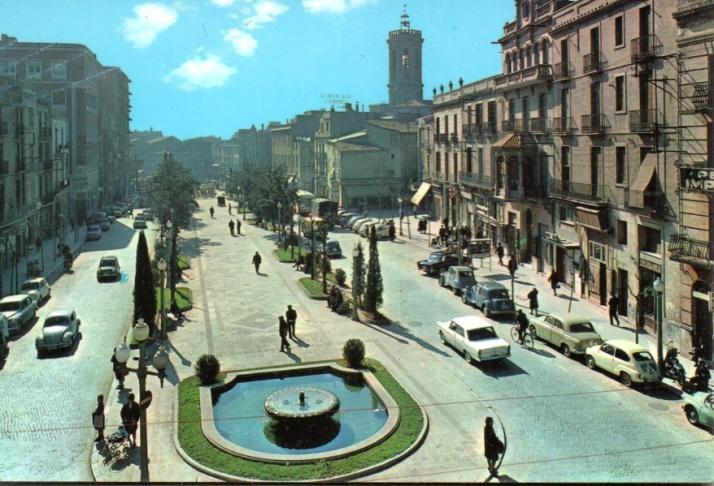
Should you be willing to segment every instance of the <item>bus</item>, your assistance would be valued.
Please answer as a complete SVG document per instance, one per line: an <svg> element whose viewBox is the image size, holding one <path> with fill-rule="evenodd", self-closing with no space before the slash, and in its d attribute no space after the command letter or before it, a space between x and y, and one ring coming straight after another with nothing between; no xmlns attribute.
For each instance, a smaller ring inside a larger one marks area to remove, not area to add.
<svg viewBox="0 0 714 486"><path fill-rule="evenodd" d="M300 215L304 216L308 216L312 209L312 203L315 198L314 194L308 191L302 190L298 190L296 194L297 194L298 204L298 208Z"/></svg>
<svg viewBox="0 0 714 486"><path fill-rule="evenodd" d="M332 228L337 221L338 204L337 202L322 198L315 198L312 202L312 209L311 213L313 217L319 217L324 219L330 229Z"/></svg>

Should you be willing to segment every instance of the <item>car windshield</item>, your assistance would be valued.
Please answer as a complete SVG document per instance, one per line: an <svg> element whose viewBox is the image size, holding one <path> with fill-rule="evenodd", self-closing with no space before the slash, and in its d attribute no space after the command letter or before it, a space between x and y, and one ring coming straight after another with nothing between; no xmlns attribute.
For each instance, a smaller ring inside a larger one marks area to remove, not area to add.
<svg viewBox="0 0 714 486"><path fill-rule="evenodd" d="M484 328L474 329L468 331L468 341L476 341L495 338L497 337L497 335L492 327L488 327Z"/></svg>
<svg viewBox="0 0 714 486"><path fill-rule="evenodd" d="M570 324L569 328L570 332L575 333L590 333L595 332L594 328L590 322L584 321L586 322L574 323Z"/></svg>
<svg viewBox="0 0 714 486"><path fill-rule="evenodd" d="M637 361L654 361L653 357L650 353L646 351L641 351L643 352L635 352L632 354L636 362Z"/></svg>
<svg viewBox="0 0 714 486"><path fill-rule="evenodd" d="M488 292L488 297L491 299L507 299L509 298L508 291L505 289L493 289Z"/></svg>
<svg viewBox="0 0 714 486"><path fill-rule="evenodd" d="M327 242L327 246L328 250L336 250L340 249L340 246L338 242L334 241L330 242Z"/></svg>
<svg viewBox="0 0 714 486"><path fill-rule="evenodd" d="M428 260L435 261L439 261L442 259L443 255L442 253L433 253L429 255Z"/></svg>
<svg viewBox="0 0 714 486"><path fill-rule="evenodd" d="M463 270L459 272L459 276L463 278L468 278L473 279L474 275L472 274L474 273L469 270Z"/></svg>
<svg viewBox="0 0 714 486"><path fill-rule="evenodd" d="M14 302L10 302L0 303L0 312L16 311L20 309L21 303L20 301L16 301Z"/></svg>
<svg viewBox="0 0 714 486"><path fill-rule="evenodd" d="M68 325L67 318L63 316L56 316L54 317L48 317L45 321L43 325L44 328L55 326L64 326L66 327Z"/></svg>
<svg viewBox="0 0 714 486"><path fill-rule="evenodd" d="M101 260L100 265L103 266L116 266L117 262L116 259L112 258L105 258Z"/></svg>
<svg viewBox="0 0 714 486"><path fill-rule="evenodd" d="M39 289L39 283L37 282L26 282L21 286L21 290L35 290Z"/></svg>

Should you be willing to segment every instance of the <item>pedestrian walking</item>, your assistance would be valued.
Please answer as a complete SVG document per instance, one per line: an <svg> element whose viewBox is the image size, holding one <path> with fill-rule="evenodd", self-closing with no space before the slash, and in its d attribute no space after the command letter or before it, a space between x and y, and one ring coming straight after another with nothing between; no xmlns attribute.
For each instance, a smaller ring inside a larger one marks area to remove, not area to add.
<svg viewBox="0 0 714 486"><path fill-rule="evenodd" d="M228 224L231 236L235 236L234 230L235 226L235 224L233 220L231 219Z"/></svg>
<svg viewBox="0 0 714 486"><path fill-rule="evenodd" d="M530 313L538 318L538 310L539 306L538 299L538 291L535 287L527 294L528 300L529 298Z"/></svg>
<svg viewBox="0 0 714 486"><path fill-rule="evenodd" d="M287 347L287 352L290 352L290 344L286 338L289 331L289 327L283 316L279 316L279 335L281 339L280 350L278 351L283 352Z"/></svg>
<svg viewBox="0 0 714 486"><path fill-rule="evenodd" d="M504 253L504 249L500 241L497 245L496 250L495 250L499 260L499 264L503 266L504 265L503 261Z"/></svg>
<svg viewBox="0 0 714 486"><path fill-rule="evenodd" d="M553 270L547 280L550 282L551 287L553 291L553 295L557 297L557 293L556 291L558 287L559 279L557 273Z"/></svg>
<svg viewBox="0 0 714 486"><path fill-rule="evenodd" d="M124 365L117 360L116 356L116 352L117 346L112 353L110 361L111 361L113 367L113 371L115 375L115 379L119 382L115 389L122 390L124 387L124 380L126 373Z"/></svg>
<svg viewBox="0 0 714 486"><path fill-rule="evenodd" d="M287 310L285 315L288 325L288 331L290 339L295 340L296 337L295 330L297 315L296 311L293 309L291 305L287 305Z"/></svg>
<svg viewBox="0 0 714 486"><path fill-rule="evenodd" d="M388 236L390 241L392 242L395 240L396 232L395 227L393 222L391 222L388 226Z"/></svg>
<svg viewBox="0 0 714 486"><path fill-rule="evenodd" d="M262 258L259 253L260 252L256 251L252 259L252 262L255 268L255 269L256 274L260 274L259 269L260 265L262 262Z"/></svg>
<svg viewBox="0 0 714 486"><path fill-rule="evenodd" d="M504 446L500 439L497 436L493 427L493 417L486 417L484 429L484 454L487 460L489 473L493 476L497 475L496 463L497 463L500 455L505 451Z"/></svg>
<svg viewBox="0 0 714 486"><path fill-rule="evenodd" d="M230 202L228 205L228 209L229 215L232 215L232 208Z"/></svg>
<svg viewBox="0 0 714 486"><path fill-rule="evenodd" d="M211 206L209 209L209 211L211 219L214 219L214 208Z"/></svg>
<svg viewBox="0 0 714 486"><path fill-rule="evenodd" d="M507 267L511 275L514 276L517 268L517 264L515 260L515 258L511 257L508 262Z"/></svg>
<svg viewBox="0 0 714 486"><path fill-rule="evenodd" d="M447 237L447 231L445 227L443 225L439 230L439 234L438 232L440 243L441 241L441 245L444 245Z"/></svg>
<svg viewBox="0 0 714 486"><path fill-rule="evenodd" d="M94 441L97 442L104 442L104 436L103 434L105 426L104 403L104 395L97 395L97 405L95 409L92 413L92 420L93 426L97 433L97 436Z"/></svg>
<svg viewBox="0 0 714 486"><path fill-rule="evenodd" d="M128 396L128 400L122 407L120 413L122 425L129 435L131 446L136 448L136 435L137 425L140 419L140 406L135 400L135 395L131 392Z"/></svg>
<svg viewBox="0 0 714 486"><path fill-rule="evenodd" d="M608 301L609 317L611 326L612 324L613 326L616 321L619 328L620 324L618 313L619 303L619 299L613 292Z"/></svg>
<svg viewBox="0 0 714 486"><path fill-rule="evenodd" d="M238 218L236 221L236 231L237 235L240 235L241 233L241 226L242 224L240 220Z"/></svg>

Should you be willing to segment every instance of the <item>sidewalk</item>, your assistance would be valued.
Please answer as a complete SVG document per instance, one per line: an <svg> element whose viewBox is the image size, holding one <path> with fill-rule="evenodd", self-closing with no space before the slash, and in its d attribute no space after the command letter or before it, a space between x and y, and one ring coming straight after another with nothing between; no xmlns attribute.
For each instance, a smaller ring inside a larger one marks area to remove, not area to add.
<svg viewBox="0 0 714 486"><path fill-rule="evenodd" d="M35 260L41 265L42 271L41 275L51 284L63 274L63 257L57 252L58 237L42 240L42 246L39 250L35 244L29 245L25 256L19 258L16 266L17 276L14 275L15 270L11 261L11 254L6 252L1 261L3 265L0 267L2 288L2 296L14 294L26 279L30 278L27 273L27 262ZM76 231L70 228L66 231L62 241L70 247L75 257L78 250L84 242L87 228L81 224Z"/></svg>

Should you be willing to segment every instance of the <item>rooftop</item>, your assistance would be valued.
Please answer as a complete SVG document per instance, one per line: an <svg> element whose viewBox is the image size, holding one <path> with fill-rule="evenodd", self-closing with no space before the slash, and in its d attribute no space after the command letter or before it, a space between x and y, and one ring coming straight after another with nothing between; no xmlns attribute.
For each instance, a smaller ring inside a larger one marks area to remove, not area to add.
<svg viewBox="0 0 714 486"><path fill-rule="evenodd" d="M417 133L417 124L413 122L402 122L390 120L372 120L367 123L375 126L389 130L396 131L402 133Z"/></svg>

